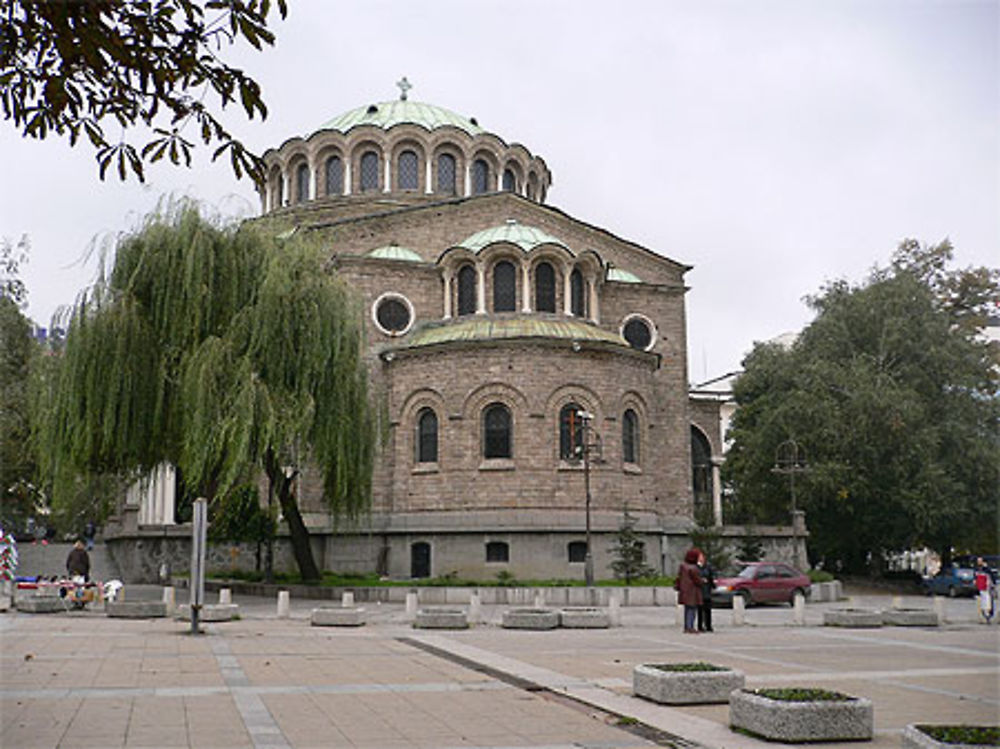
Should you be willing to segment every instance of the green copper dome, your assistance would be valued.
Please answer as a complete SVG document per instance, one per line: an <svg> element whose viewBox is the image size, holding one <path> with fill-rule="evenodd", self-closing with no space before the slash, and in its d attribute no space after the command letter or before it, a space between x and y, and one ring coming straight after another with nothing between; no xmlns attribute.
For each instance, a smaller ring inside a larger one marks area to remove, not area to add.
<svg viewBox="0 0 1000 749"><path fill-rule="evenodd" d="M517 245L526 252L541 244L554 244L569 250L566 244L559 239L535 227L524 225L512 220L502 225L486 229L472 235L456 245L477 253L485 247L497 242L509 242Z"/></svg>
<svg viewBox="0 0 1000 749"><path fill-rule="evenodd" d="M633 273L617 267L612 267L608 269L607 276L607 280L610 281L625 283L642 283L641 279Z"/></svg>
<svg viewBox="0 0 1000 749"><path fill-rule="evenodd" d="M345 133L358 126L365 125L373 125L387 130L395 125L404 123L419 125L431 131L441 127L452 126L462 130L472 136L485 132L473 119L434 105L410 100L393 100L359 107L343 114L322 125L320 129L330 129Z"/></svg>
<svg viewBox="0 0 1000 749"><path fill-rule="evenodd" d="M367 256L373 258L395 260L413 262L424 262L420 254L413 250L408 248L395 245L388 245L374 249L367 253Z"/></svg>
<svg viewBox="0 0 1000 749"><path fill-rule="evenodd" d="M405 347L411 348L462 341L470 341L535 338L573 340L584 342L598 342L628 348L621 337L590 323L568 318L546 317L535 315L504 318L493 318L477 315L459 318L450 322L428 324L415 331L405 343Z"/></svg>

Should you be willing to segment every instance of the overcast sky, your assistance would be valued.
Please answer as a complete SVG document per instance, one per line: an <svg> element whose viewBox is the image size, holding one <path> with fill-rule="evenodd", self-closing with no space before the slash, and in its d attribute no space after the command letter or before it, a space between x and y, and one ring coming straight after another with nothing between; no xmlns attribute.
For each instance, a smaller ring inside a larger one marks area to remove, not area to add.
<svg viewBox="0 0 1000 749"><path fill-rule="evenodd" d="M262 53L237 49L227 54L260 81L271 114L263 124L227 117L249 146L261 151L303 134L350 108L397 97L396 81L405 74L414 86L409 96L476 117L483 127L544 157L554 176L547 203L694 268L686 275L690 374L694 383L733 370L753 343L799 328L812 317L801 298L835 277L859 281L906 236L932 244L948 236L956 246L958 265L1000 265L1000 63L1000 2L970 0L695 2L579 0L289 0L290 18L274 24L278 45ZM93 279L97 262L87 248L132 228L166 194L191 194L225 214L254 215L260 204L249 182L236 182L227 164L212 165L204 151L192 170L154 166L146 184L99 181L92 150L55 141L25 141L5 122L0 127L0 236L31 238L31 258L23 273L29 289L29 315L43 325Z"/></svg>

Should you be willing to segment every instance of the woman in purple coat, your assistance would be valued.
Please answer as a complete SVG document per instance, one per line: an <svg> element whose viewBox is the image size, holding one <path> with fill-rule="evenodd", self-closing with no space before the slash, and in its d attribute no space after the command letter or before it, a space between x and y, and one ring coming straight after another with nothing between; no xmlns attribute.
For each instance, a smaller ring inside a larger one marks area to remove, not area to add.
<svg viewBox="0 0 1000 749"><path fill-rule="evenodd" d="M684 606L684 633L697 633L695 626L696 612L703 602L702 587L703 582L698 568L698 564L703 555L699 548L693 547L686 552L683 563L679 567L674 589L678 590L678 602Z"/></svg>

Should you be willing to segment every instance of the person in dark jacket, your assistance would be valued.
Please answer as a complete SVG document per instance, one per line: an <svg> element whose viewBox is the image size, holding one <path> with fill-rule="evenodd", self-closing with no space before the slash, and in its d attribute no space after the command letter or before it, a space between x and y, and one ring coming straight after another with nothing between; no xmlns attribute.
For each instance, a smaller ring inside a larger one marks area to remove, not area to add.
<svg viewBox="0 0 1000 749"><path fill-rule="evenodd" d="M699 570L702 580L702 603L697 612L697 630L703 632L712 632L712 606L711 593L715 586L715 579L714 570L710 562L702 555L699 564Z"/></svg>
<svg viewBox="0 0 1000 749"><path fill-rule="evenodd" d="M698 567L699 558L703 556L701 551L693 546L685 555L683 563L679 567L675 584L675 588L678 592L678 603L684 606L684 633L697 633L695 626L696 613L702 602L702 580Z"/></svg>
<svg viewBox="0 0 1000 749"><path fill-rule="evenodd" d="M82 541L77 540L68 555L66 565L68 574L71 578L75 576L82 576L85 581L89 581L90 562L89 557Z"/></svg>

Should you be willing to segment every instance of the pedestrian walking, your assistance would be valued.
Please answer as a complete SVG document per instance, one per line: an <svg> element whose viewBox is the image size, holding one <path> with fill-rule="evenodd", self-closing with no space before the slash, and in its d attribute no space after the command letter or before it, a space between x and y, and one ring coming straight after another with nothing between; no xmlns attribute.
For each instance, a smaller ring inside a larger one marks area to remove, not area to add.
<svg viewBox="0 0 1000 749"><path fill-rule="evenodd" d="M702 581L702 603L697 612L697 630L703 632L714 632L712 624L712 591L715 586L715 574L714 569L703 553L698 566Z"/></svg>
<svg viewBox="0 0 1000 749"><path fill-rule="evenodd" d="M990 623L996 611L996 595L995 582L990 569L985 563L982 557L977 557L974 580L978 595L978 604L979 612L986 624Z"/></svg>
<svg viewBox="0 0 1000 749"><path fill-rule="evenodd" d="M686 553L683 561L679 567L674 587L678 594L678 602L684 606L684 633L695 634L699 631L695 627L696 614L702 602L702 580L698 567L699 559L703 557L701 550L696 547L691 547Z"/></svg>
<svg viewBox="0 0 1000 749"><path fill-rule="evenodd" d="M89 581L90 561L89 556L81 540L77 540L69 553L66 563L67 571L70 578L77 577L83 577L85 582Z"/></svg>

